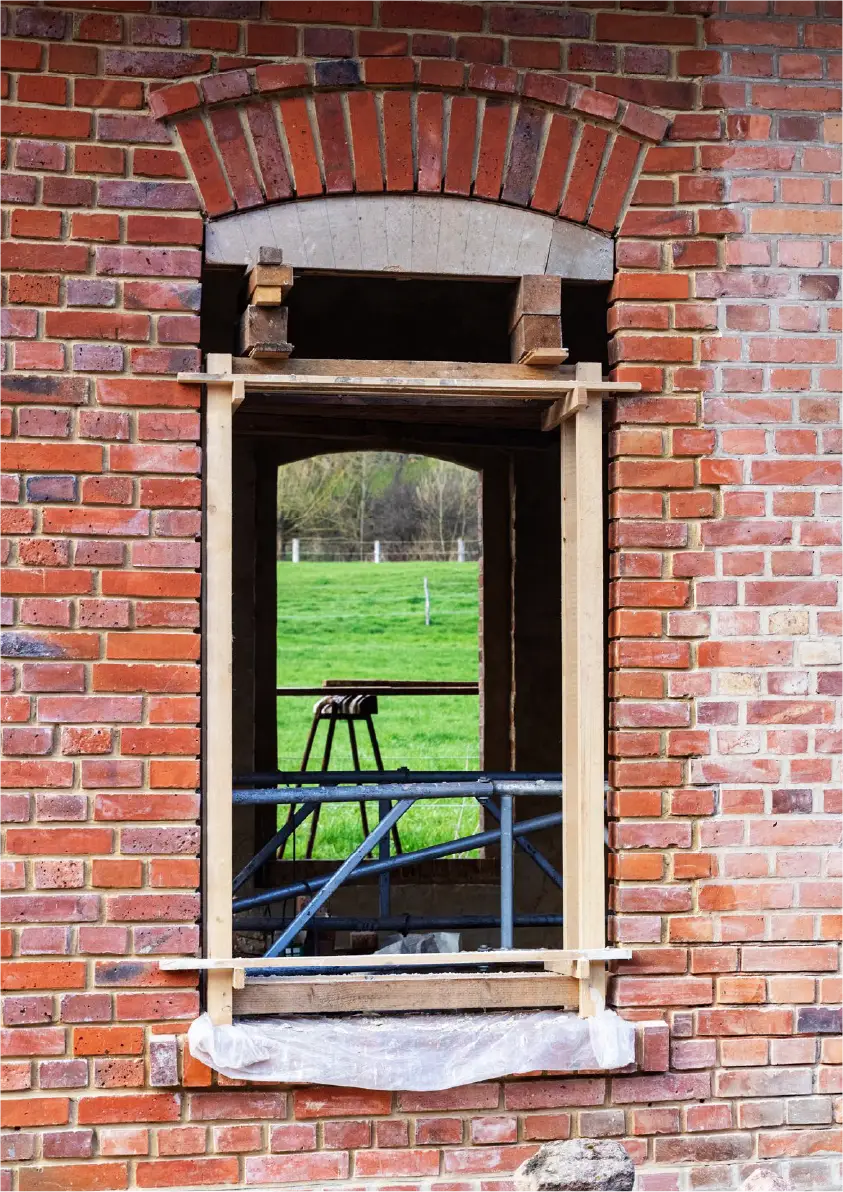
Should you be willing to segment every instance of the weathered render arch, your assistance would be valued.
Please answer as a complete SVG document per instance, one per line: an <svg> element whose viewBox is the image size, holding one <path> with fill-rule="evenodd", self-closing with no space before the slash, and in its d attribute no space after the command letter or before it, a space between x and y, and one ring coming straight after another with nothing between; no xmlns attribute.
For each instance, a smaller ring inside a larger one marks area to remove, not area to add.
<svg viewBox="0 0 843 1192"><path fill-rule="evenodd" d="M334 195L317 199L293 201L230 215L206 225L205 262L211 265L246 265L256 258L258 247L269 244L283 249L285 261L295 267L363 271L380 271L459 276L517 277L528 274L556 274L571 280L611 282L614 270L614 240L591 229L538 212L464 198L439 195Z"/></svg>

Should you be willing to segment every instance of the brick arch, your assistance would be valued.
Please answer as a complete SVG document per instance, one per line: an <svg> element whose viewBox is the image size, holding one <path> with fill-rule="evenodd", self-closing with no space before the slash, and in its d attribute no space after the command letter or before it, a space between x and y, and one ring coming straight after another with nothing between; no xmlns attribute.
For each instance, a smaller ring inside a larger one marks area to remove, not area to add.
<svg viewBox="0 0 843 1192"><path fill-rule="evenodd" d="M290 199L356 193L443 193L529 208L610 234L618 227L646 150L664 137L670 122L660 113L568 81L564 77L494 66L433 59L368 59L319 62L290 61L234 70L160 88L149 97L154 116L173 123L192 169L207 216L216 217Z"/></svg>

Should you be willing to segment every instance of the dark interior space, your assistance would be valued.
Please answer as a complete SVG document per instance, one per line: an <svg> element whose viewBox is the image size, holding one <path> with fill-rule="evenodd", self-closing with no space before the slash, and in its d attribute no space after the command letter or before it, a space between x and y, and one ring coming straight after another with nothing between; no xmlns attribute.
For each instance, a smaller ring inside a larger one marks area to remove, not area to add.
<svg viewBox="0 0 843 1192"><path fill-rule="evenodd" d="M514 282L425 279L385 275L363 276L308 273L297 279L288 299L290 339L299 358L447 360L500 363L509 361L508 317L514 294Z"/></svg>
<svg viewBox="0 0 843 1192"><path fill-rule="evenodd" d="M296 272L296 281L288 297L290 339L295 359L404 359L504 363L510 360L508 322L517 284L513 279L435 279L396 275L338 274L304 270ZM598 360L608 370L606 321L609 285L562 283L562 339L569 352L567 364ZM205 352L238 352L238 319L246 304L245 270L213 267L204 270L200 347Z"/></svg>
<svg viewBox="0 0 843 1192"><path fill-rule="evenodd" d="M606 314L608 307L610 284L566 282L563 278L562 287L562 341L568 351L567 365L575 365L581 362L600 362L604 373L609 372L608 339L606 325Z"/></svg>

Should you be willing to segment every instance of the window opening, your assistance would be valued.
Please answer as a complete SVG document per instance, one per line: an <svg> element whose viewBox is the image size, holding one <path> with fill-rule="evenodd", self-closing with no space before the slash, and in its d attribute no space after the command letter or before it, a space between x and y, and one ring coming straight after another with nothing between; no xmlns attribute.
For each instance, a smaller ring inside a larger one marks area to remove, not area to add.
<svg viewBox="0 0 843 1192"><path fill-rule="evenodd" d="M225 957L226 898L214 896L208 913L208 961L169 961L167 967L207 967L209 1006L218 1021L231 1012L231 988L243 990L246 968L259 979L281 969L290 978L302 962L309 1010L328 1007L313 985L321 973L345 972L352 986L361 967L386 977L386 961L396 960L386 985L368 987L379 1008L438 1008L436 982L423 993L405 983L432 967L460 970L468 983L448 993L448 1006L496 1005L477 966L517 965L508 1005L572 1005L557 978L578 977L580 1009L600 1006L604 957L603 895L584 881L582 858L597 866L603 847L602 618L587 611L602 573L601 410L602 392L638 386L603 381L599 362L560 369L559 316L553 314L553 279L461 283L461 301L470 302L472 286L493 304L505 296L510 350L529 364L504 365L502 322L491 315L472 321L449 362L424 366L442 355L441 344L407 346L407 324L383 313L381 337L363 334L386 284L417 288L422 329L426 281L364 278L311 277L326 302L351 283L347 325L358 329L357 355L336 356L354 346L327 318L319 357L274 366L210 354L207 375L182 375L183 382L207 384L208 416L208 629L208 717L209 818L215 843L242 836L243 821L225 824L227 801L252 814L251 860L235 879L233 908L243 963ZM360 788L358 772L328 770L313 787L301 772L279 769L276 658L278 569L297 565L278 557L278 468L326 455L380 451L445 459L481 476L478 528L482 569L479 686L481 771L369 771L372 789ZM404 853L392 832L414 803L441 797L475 798L489 814L484 830L464 842L496 853L497 905L491 914L481 891L434 867L456 851L453 840ZM267 887L265 869L283 868L287 845L318 805L377 801L377 824L341 863L317 859L304 879ZM474 933L495 930L494 952L477 951L477 938L412 960L378 954L383 930L415 923ZM407 868L426 900L421 914L394 915L389 876ZM547 888L558 911L564 852L566 953L550 935L562 918L541 902ZM512 898L519 867L535 879L519 913ZM210 323L223 328L231 301L218 292L210 305ZM257 967L248 932L274 938ZM266 996L257 990L240 1002L246 1013L267 1007ZM563 760L567 787L564 842L560 837ZM350 889L359 898L354 915L338 904ZM248 769L229 796L232 751L236 770ZM228 676L230 621L234 630L233 684ZM259 920L248 923L236 913L254 910ZM211 730L235 727L227 742ZM520 930L539 930L536 946L523 934ZM233 427L231 411L247 397ZM528 295L539 304L526 315Z"/></svg>

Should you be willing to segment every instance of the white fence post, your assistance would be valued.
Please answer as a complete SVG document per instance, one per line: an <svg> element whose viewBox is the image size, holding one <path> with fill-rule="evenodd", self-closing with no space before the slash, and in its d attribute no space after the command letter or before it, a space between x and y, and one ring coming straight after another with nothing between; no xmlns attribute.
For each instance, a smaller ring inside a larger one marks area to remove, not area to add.
<svg viewBox="0 0 843 1192"><path fill-rule="evenodd" d="M375 564L381 563L381 545L379 540L374 540L374 549L373 560Z"/></svg>
<svg viewBox="0 0 843 1192"><path fill-rule="evenodd" d="M458 538L457 543L457 559L458 563L465 563L465 542L463 538Z"/></svg>
<svg viewBox="0 0 843 1192"><path fill-rule="evenodd" d="M292 562L296 564L300 562L300 540L297 538L292 538Z"/></svg>

